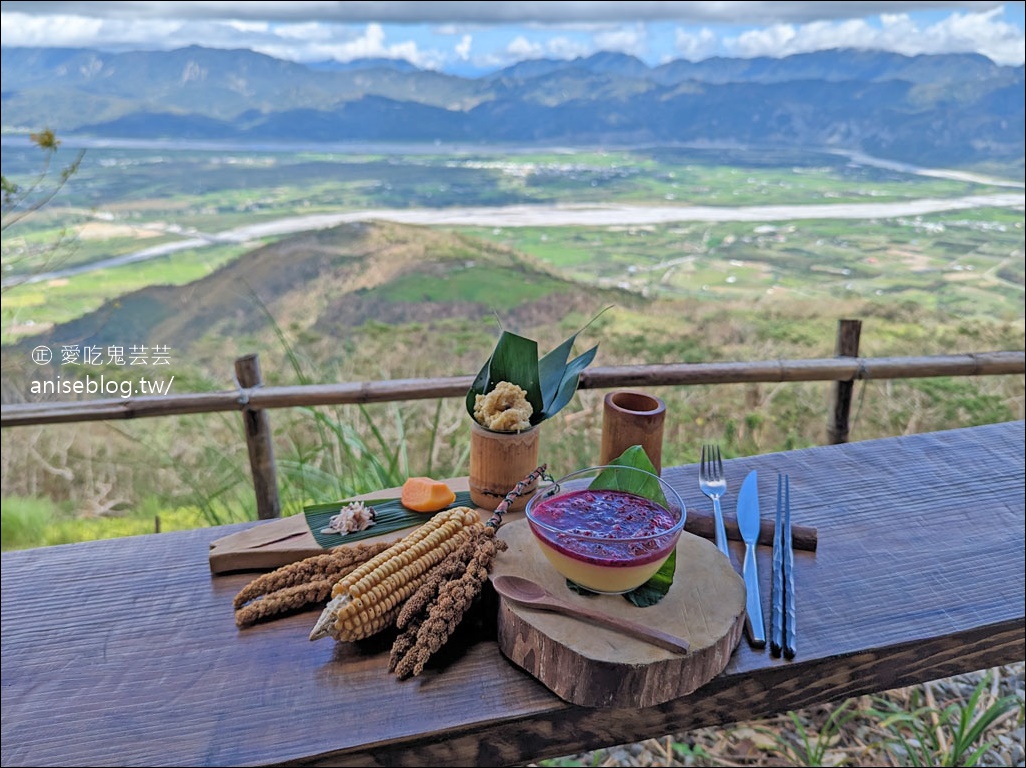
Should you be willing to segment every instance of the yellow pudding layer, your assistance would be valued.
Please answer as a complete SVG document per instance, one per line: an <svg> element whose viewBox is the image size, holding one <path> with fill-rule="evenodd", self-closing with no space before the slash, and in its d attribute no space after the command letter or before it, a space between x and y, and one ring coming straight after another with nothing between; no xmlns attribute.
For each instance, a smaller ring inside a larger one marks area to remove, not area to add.
<svg viewBox="0 0 1026 768"><path fill-rule="evenodd" d="M624 593L639 587L656 574L665 561L666 557L635 565L604 566L586 562L572 558L555 549L542 539L536 536L537 541L543 553L558 572L575 583L589 590L606 593Z"/></svg>

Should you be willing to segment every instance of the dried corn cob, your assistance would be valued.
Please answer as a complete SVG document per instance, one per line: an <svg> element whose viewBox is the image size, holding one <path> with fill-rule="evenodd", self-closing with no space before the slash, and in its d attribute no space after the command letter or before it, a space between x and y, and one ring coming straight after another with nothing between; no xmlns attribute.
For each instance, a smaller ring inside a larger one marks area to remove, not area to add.
<svg viewBox="0 0 1026 768"><path fill-rule="evenodd" d="M358 567L336 583L332 590L332 599L325 608L310 634L310 639L315 640L330 635L341 641L352 641L369 637L393 623L404 601L427 580L433 567L466 541L464 529L480 523L479 513L467 507L459 507L436 514L426 523L386 550Z"/></svg>

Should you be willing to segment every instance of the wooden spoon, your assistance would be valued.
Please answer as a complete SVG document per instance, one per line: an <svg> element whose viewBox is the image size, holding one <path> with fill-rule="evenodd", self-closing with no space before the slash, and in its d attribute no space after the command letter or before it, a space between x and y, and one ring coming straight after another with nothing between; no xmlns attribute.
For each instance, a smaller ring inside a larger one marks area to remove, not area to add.
<svg viewBox="0 0 1026 768"><path fill-rule="evenodd" d="M673 652L683 654L688 653L689 645L687 640L642 624L564 601L546 590L542 585L523 577L508 575L497 575L490 580L498 593L507 599L542 610L573 616L607 627Z"/></svg>

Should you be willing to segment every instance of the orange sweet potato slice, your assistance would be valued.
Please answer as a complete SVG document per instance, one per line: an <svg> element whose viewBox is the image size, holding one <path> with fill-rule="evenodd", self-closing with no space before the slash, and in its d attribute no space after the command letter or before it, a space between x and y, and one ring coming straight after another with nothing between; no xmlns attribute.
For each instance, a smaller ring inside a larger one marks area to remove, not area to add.
<svg viewBox="0 0 1026 768"><path fill-rule="evenodd" d="M437 512L446 508L455 501L456 495L446 484L428 477L410 477L405 482L402 488L400 501L403 506L413 511L420 512Z"/></svg>

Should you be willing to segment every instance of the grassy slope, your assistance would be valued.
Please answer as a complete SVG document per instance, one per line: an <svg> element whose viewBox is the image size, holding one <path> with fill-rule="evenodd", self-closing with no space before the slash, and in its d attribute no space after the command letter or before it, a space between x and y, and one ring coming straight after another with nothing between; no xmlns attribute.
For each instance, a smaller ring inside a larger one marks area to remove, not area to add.
<svg viewBox="0 0 1026 768"><path fill-rule="evenodd" d="M159 344L171 347L175 392L233 388L231 360L257 351L268 383L287 383L444 376L476 372L494 342L498 322L538 339L543 348L559 343L606 305L614 305L581 341L601 343L597 365L830 356L838 317L862 317L864 354L892 355L1023 347L1022 222L1019 212L980 210L903 222L799 222L764 229L750 222L649 227L484 229L455 233L380 223L298 235L259 246L224 246L9 292L4 297L4 331L22 335L45 320L72 320L4 351L5 398L25 396L26 347L55 338L71 343ZM842 157L792 155L767 164L765 156L690 150L385 158L317 153L299 156L193 152L166 158L142 151L91 152L66 201L83 209L101 200L118 223L152 232L160 221L207 231L296 213L382 206L435 206L576 200L736 204L896 199L976 193L988 188L850 165ZM5 431L4 494L44 492L70 514L98 508L133 509L150 497L168 506L204 505L208 520L252 512L247 467L235 417L230 415ZM293 505L342 493L362 483L379 483L403 470L457 474L465 471L464 415L456 402L274 412L283 486ZM757 452L822 441L826 387L791 386L694 388L669 392L674 426L668 439L668 460L688 460L699 436L720 439L734 452ZM962 380L867 386L857 432L864 437L1021 414L1021 383ZM582 392L549 442L552 459L576 467L596 440L595 395ZM26 233L46 243L60 212L54 208ZM77 257L90 261L105 249L82 241ZM137 369L107 369L108 376L133 377ZM114 240L111 247L132 249L132 241Z"/></svg>

